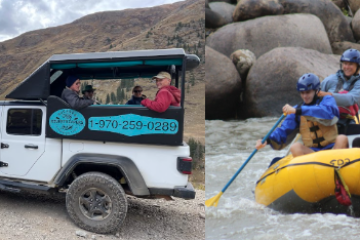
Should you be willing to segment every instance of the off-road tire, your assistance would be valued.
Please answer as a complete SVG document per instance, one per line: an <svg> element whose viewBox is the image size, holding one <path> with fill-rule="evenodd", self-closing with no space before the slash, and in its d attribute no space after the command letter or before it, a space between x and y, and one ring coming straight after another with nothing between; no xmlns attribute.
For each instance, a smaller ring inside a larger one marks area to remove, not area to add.
<svg viewBox="0 0 360 240"><path fill-rule="evenodd" d="M119 183L115 179L108 175L100 172L89 172L78 177L72 182L66 195L66 205L67 211L70 217L75 223L76 225L85 230L101 234L116 232L126 217L127 209L127 199L123 189ZM96 204L91 204L90 211L88 211L86 204L90 204L90 200L95 198L103 203L106 202L106 207L100 209L108 211L105 219L101 219L102 215L97 217L101 218L97 220L95 217L86 215L94 215L94 209ZM88 193L96 194L87 198ZM99 196L104 194L104 197Z"/></svg>

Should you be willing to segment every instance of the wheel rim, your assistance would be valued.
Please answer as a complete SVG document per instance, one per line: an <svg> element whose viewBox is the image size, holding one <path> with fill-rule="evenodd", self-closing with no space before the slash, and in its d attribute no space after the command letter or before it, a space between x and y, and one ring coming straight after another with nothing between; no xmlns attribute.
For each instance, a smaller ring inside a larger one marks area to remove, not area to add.
<svg viewBox="0 0 360 240"><path fill-rule="evenodd" d="M103 220L107 218L111 213L112 209L112 203L111 199L106 193L101 190L97 188L91 188L82 192L82 193L79 197L79 206L82 213L88 218L92 220Z"/></svg>

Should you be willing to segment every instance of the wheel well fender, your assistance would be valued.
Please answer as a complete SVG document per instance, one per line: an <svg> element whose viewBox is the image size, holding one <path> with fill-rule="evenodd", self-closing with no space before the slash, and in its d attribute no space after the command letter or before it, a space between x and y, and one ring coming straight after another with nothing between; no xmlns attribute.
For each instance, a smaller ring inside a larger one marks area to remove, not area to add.
<svg viewBox="0 0 360 240"><path fill-rule="evenodd" d="M60 187L64 186L66 182L70 177L74 170L80 166L90 165L101 169L100 166L119 171L126 180L132 193L137 196L143 196L150 195L149 189L148 189L144 180L139 170L135 164L132 160L126 157L122 156L107 155L99 154L77 154L73 156L67 162L61 169L56 176L54 180L54 184ZM93 167L91 171L94 171Z"/></svg>

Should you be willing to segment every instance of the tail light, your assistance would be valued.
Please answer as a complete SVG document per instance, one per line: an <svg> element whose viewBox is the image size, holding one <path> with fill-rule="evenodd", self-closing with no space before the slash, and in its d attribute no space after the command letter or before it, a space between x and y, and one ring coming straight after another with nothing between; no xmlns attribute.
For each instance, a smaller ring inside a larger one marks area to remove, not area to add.
<svg viewBox="0 0 360 240"><path fill-rule="evenodd" d="M178 157L177 160L177 170L182 173L185 174L191 174L192 168L192 158L190 157Z"/></svg>

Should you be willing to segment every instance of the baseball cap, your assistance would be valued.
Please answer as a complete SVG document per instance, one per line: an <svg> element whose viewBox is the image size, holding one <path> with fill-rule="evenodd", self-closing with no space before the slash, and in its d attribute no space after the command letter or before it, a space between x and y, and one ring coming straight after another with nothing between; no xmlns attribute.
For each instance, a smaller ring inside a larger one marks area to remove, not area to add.
<svg viewBox="0 0 360 240"><path fill-rule="evenodd" d="M153 79L157 78L162 79L166 78L171 80L171 77L169 73L164 71L160 72L157 74L158 75L151 78Z"/></svg>

